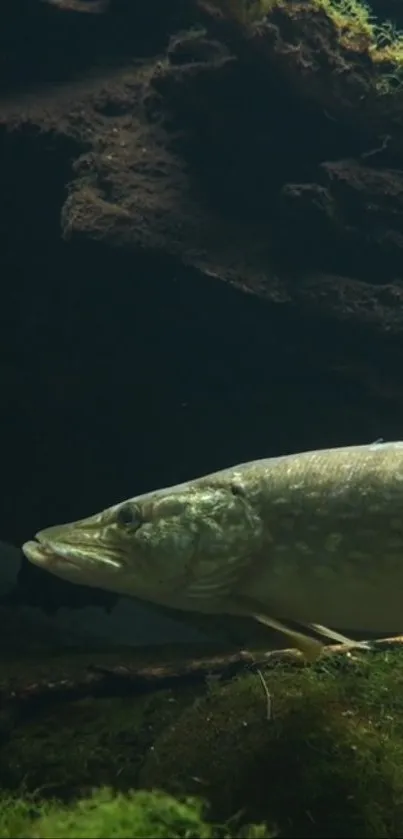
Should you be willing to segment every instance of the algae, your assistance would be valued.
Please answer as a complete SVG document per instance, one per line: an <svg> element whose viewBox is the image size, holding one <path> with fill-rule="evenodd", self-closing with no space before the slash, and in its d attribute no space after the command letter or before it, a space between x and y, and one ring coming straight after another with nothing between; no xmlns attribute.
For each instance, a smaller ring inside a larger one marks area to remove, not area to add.
<svg viewBox="0 0 403 839"><path fill-rule="evenodd" d="M203 802L196 799L177 800L165 794L141 792L127 795L116 794L106 787L69 808L61 807L57 803L36 807L34 803L10 798L0 799L0 839L16 839L20 837L30 837L40 839L54 839L86 837L96 839L130 837L164 839L190 839L196 837L207 839L218 837L229 839L243 836L247 839L263 839L275 835L263 825L250 825L244 830L238 830L228 825L212 825L205 820Z"/></svg>

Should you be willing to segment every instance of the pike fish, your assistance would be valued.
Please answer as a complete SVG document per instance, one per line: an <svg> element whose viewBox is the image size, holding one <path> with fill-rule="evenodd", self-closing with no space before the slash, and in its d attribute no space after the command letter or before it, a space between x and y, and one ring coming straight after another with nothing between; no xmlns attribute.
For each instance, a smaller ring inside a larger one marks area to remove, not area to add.
<svg viewBox="0 0 403 839"><path fill-rule="evenodd" d="M312 661L322 650L326 639L357 645L353 633L381 634L403 630L403 442L378 443L312 451L247 462L181 484L136 496L81 520L46 528L22 546L29 561L70 582L102 588L183 612L247 617L280 631ZM349 637L339 632L340 627L349 632ZM314 631L322 640L309 636Z"/></svg>

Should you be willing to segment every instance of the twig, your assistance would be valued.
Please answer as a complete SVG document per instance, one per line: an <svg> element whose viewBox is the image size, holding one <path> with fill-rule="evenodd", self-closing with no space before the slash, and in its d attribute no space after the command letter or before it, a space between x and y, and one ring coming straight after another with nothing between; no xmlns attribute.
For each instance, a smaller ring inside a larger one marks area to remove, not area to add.
<svg viewBox="0 0 403 839"><path fill-rule="evenodd" d="M302 654L298 650L286 649L256 655L251 652L243 651L233 655L219 656L160 665L153 665L139 668L127 663L109 666L89 665L77 674L76 667L74 676L57 678L53 680L43 679L25 684L0 683L0 711L12 707L26 709L60 701L72 701L90 696L95 697L136 695L162 689L206 682L209 677L229 680L246 671L256 671L264 687L267 699L268 719L271 715L271 706L270 697L260 669L284 665L301 667L308 666ZM370 641L370 648L366 650L360 649L360 655L370 655L390 649L403 647L403 636ZM349 645L333 645L325 648L326 655L337 656L352 652Z"/></svg>
<svg viewBox="0 0 403 839"><path fill-rule="evenodd" d="M272 717L272 704L271 695L261 670L258 667L256 671L261 682L266 698L266 717L269 722Z"/></svg>

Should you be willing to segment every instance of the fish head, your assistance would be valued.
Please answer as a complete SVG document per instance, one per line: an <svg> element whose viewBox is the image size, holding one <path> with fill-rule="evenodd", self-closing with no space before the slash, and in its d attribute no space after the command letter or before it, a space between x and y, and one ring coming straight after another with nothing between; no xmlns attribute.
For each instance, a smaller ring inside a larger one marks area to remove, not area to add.
<svg viewBox="0 0 403 839"><path fill-rule="evenodd" d="M262 521L238 486L213 486L183 488L173 492L166 490L128 500L107 509L100 513L78 521L45 529L36 534L35 540L23 544L23 552L31 562L71 582L98 587L173 607L215 612L216 603L227 596L254 554L261 548L263 537Z"/></svg>

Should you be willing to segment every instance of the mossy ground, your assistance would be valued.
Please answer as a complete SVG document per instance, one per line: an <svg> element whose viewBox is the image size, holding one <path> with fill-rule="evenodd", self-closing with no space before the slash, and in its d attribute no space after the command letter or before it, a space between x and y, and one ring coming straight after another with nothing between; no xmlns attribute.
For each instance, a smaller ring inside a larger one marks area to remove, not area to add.
<svg viewBox="0 0 403 839"><path fill-rule="evenodd" d="M265 699L260 680L254 675L247 676L228 686L216 689L190 707L159 737L140 774L140 783L147 787L162 787L173 793L202 794L211 802L214 818L225 819L241 808L248 820L265 821L278 826L280 836L399 837L403 820L403 656L398 651L360 658L355 664L346 658L342 669L329 659L314 667L298 671L279 668L265 674L273 705L273 718L268 722L265 717Z"/></svg>
<svg viewBox="0 0 403 839"><path fill-rule="evenodd" d="M368 837L400 837L403 820L403 649L356 654L356 658L325 656L314 666L300 667L279 663L263 672L272 699L272 719L266 718L266 698L259 675L250 673L226 684L216 683L162 691L136 697L95 698L51 704L20 716L4 738L0 751L0 837L153 836L190 836ZM176 801L162 797L132 797L135 790L143 793L158 790L177 797ZM203 821L199 804L186 804L188 796L208 802L207 819Z"/></svg>
<svg viewBox="0 0 403 839"><path fill-rule="evenodd" d="M140 695L66 701L35 708L17 718L7 733L4 729L0 754L0 783L3 790L3 804L0 796L0 837L47 836L261 836L302 837L398 837L403 823L403 649L380 652L356 654L356 658L324 656L315 667L298 667L280 663L263 671L272 701L272 719L266 719L266 698L259 675L249 673L227 684L213 683ZM202 818L197 804L186 822L183 800L189 796L209 802L208 819L198 826L190 820ZM132 790L160 790L180 800L133 798ZM94 789L101 790L95 799L90 798ZM78 667L82 666L82 654L78 654ZM252 823L268 827L246 827ZM71 670L72 660L63 665Z"/></svg>

